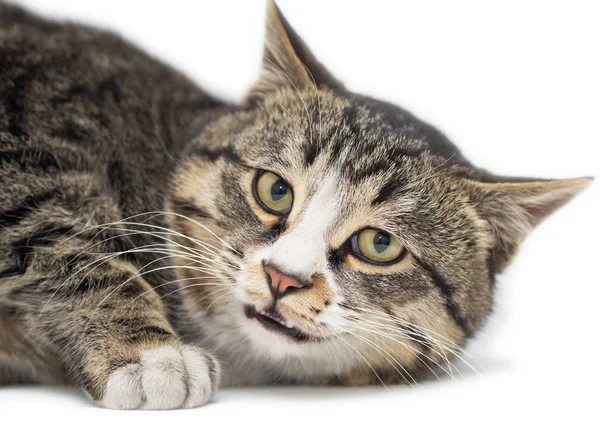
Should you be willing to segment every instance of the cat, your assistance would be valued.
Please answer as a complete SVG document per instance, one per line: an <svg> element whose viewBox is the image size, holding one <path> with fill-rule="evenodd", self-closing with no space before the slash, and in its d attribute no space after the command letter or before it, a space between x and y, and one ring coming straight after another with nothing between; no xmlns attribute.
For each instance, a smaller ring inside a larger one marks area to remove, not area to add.
<svg viewBox="0 0 600 446"><path fill-rule="evenodd" d="M588 186L592 179L544 180L499 177L471 164L441 132L396 106L348 91L313 55L273 2L269 2L262 72L239 105L226 103L201 90L183 75L157 61L111 33L71 23L46 20L14 5L0 3L0 383L72 384L101 406L116 409L168 409L194 407L206 403L220 386L261 385L274 383L328 385L406 384L452 372L466 342L483 326L491 310L495 278L511 261L524 237L541 221Z"/></svg>

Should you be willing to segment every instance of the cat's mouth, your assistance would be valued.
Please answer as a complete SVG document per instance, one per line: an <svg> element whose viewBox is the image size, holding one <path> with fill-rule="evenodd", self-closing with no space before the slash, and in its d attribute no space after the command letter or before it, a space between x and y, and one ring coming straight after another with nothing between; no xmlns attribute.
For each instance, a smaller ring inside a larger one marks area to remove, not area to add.
<svg viewBox="0 0 600 446"><path fill-rule="evenodd" d="M248 318L257 320L265 329L278 333L300 342L310 341L311 337L296 327L289 321L273 306L271 306L262 310L257 310L253 305L246 305L245 309L245 313Z"/></svg>

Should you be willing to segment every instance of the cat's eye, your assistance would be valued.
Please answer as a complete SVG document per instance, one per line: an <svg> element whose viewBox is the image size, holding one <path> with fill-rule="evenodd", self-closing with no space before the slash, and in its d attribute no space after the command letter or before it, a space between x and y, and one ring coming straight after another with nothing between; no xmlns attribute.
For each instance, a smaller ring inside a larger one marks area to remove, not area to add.
<svg viewBox="0 0 600 446"><path fill-rule="evenodd" d="M253 184L253 191L256 199L260 206L268 212L277 215L286 215L291 210L293 198L292 188L280 177L274 173L269 171L258 171Z"/></svg>
<svg viewBox="0 0 600 446"><path fill-rule="evenodd" d="M400 260L405 256L406 252L404 247L397 238L386 232L378 229L367 228L353 235L350 239L350 246L353 254L361 259L372 263L381 264L389 264L394 263Z"/></svg>

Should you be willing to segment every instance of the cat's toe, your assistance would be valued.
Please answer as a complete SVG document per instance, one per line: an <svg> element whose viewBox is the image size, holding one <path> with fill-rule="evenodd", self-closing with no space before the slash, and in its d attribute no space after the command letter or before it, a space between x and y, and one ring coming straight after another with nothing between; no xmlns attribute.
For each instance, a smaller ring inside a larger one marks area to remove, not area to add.
<svg viewBox="0 0 600 446"><path fill-rule="evenodd" d="M112 373L107 383L103 399L99 402L102 406L113 409L129 410L141 408L143 401L143 392L141 384L140 374L141 364L129 364L121 367Z"/></svg>
<svg viewBox="0 0 600 446"><path fill-rule="evenodd" d="M220 373L218 362L211 356L209 356L196 349L189 347L183 347L182 352L187 372L188 379L187 394L184 402L183 407L190 408L205 404L215 392L218 386Z"/></svg>
<svg viewBox="0 0 600 446"><path fill-rule="evenodd" d="M117 409L170 409L195 407L206 403L215 391L218 383L218 365L214 359L201 350L193 347L183 346L164 346L154 349L145 351L140 357L139 363L126 365L115 371L108 380L104 396L100 403L105 407Z"/></svg>

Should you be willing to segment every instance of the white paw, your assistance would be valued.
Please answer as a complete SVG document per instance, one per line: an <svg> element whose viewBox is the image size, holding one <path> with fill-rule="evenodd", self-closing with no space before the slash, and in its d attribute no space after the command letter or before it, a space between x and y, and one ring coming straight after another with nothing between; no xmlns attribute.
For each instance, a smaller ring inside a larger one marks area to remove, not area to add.
<svg viewBox="0 0 600 446"><path fill-rule="evenodd" d="M139 363L129 364L122 367L113 372L107 383L104 395L100 403L105 407L115 409L165 409L188 408L199 406L207 402L216 389L218 378L218 366L215 360L198 349L186 346L175 347L171 346L165 346L145 351L140 357Z"/></svg>

